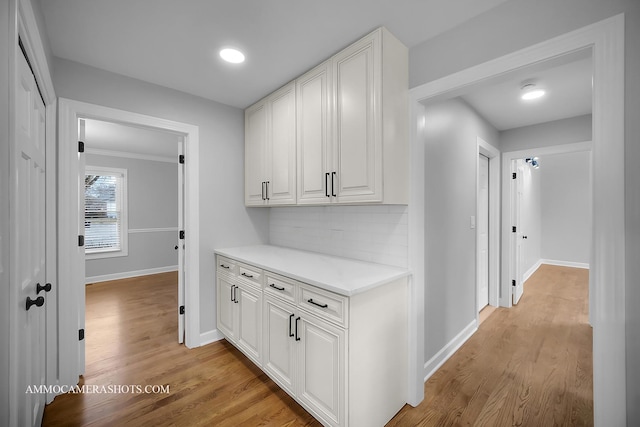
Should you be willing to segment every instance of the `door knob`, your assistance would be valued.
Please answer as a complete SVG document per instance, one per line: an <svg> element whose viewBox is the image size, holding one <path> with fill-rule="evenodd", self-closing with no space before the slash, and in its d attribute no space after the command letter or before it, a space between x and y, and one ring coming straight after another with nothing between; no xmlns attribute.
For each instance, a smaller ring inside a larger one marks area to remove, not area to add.
<svg viewBox="0 0 640 427"><path fill-rule="evenodd" d="M176 250L178 250L178 246L177 245L173 248Z"/></svg>
<svg viewBox="0 0 640 427"><path fill-rule="evenodd" d="M44 297L40 296L33 300L29 297L26 298L26 308L27 312L30 308L30 307L34 305L38 307L41 307L44 303L45 302Z"/></svg>
<svg viewBox="0 0 640 427"><path fill-rule="evenodd" d="M38 283L37 283L36 287L37 293L38 294L42 291L49 292L52 288L52 287L51 283L47 283L43 286Z"/></svg>
<svg viewBox="0 0 640 427"><path fill-rule="evenodd" d="M524 235L523 236L522 238L524 239L528 239L528 236Z"/></svg>

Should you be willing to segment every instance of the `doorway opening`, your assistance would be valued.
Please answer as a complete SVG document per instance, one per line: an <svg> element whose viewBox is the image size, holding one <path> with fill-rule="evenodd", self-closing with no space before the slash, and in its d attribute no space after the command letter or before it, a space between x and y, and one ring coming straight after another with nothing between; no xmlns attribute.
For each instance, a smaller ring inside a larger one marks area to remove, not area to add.
<svg viewBox="0 0 640 427"><path fill-rule="evenodd" d="M184 246L179 238L179 231L184 229L183 223L184 201L183 197L184 167L178 160L183 151L183 135L88 118L79 119L79 140L84 142L84 153L80 155L79 179L84 185L84 232L86 297L85 331L87 368L109 357L110 351L104 348L96 352L95 331L114 327L120 322L121 312L113 309L115 300L119 308L128 301L122 294L134 295L136 290L143 290L144 300L139 302L145 306L157 306L157 311L162 311L171 300L173 317L178 316L169 325L181 344L184 340L184 317L179 308L184 302L184 272L183 268ZM130 331L137 330L145 318L135 317ZM119 352L117 357L126 357L125 353ZM164 295L169 301L161 300L160 295Z"/></svg>
<svg viewBox="0 0 640 427"><path fill-rule="evenodd" d="M78 236L84 236L85 225L83 208L85 176L81 172L84 167L82 154L78 152L78 140L79 120L97 120L111 124L126 125L136 129L173 134L175 144L182 139L184 150L184 181L177 186L184 191L184 221L182 245L178 244L175 233L169 249L172 254L184 250L182 268L184 279L184 311L176 307L175 315L184 318L184 334L178 332L178 338L184 336L184 342L189 349L200 345L199 316L199 202L198 127L120 110L60 98L60 156L59 160L60 190L60 263L63 267L60 281L66 285L64 291L68 297L60 300L61 311L67 314L61 318L61 328L68 332L61 340L61 347L66 349L60 353L62 384L76 385L78 376L83 374L85 369L85 340L78 340L78 330L84 331L85 305L84 295L85 269L85 248L78 246ZM176 168L179 161L177 146L174 157Z"/></svg>

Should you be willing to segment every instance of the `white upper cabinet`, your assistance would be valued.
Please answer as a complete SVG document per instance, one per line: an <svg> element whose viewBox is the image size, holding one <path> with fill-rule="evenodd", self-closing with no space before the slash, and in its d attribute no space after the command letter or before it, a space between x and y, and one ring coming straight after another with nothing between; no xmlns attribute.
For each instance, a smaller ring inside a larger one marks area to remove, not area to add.
<svg viewBox="0 0 640 427"><path fill-rule="evenodd" d="M409 153L408 82L408 49L384 28L379 28L297 79L293 91L295 100L290 105L287 97L285 104L294 106L293 125L297 162L292 166L280 157L277 170L283 173L275 184L269 170L276 165L267 166L266 178L257 178L258 184L247 185L246 205L299 204L330 204L335 203L358 204L369 203L408 204L408 159ZM280 133L288 134L289 128L274 130L275 105L267 105L267 145ZM259 103L246 110L246 119L259 107ZM247 155L253 155L249 148L257 141L247 141ZM267 100L284 91L288 94L289 85L270 96ZM246 138L253 138L252 129L247 128ZM275 154L279 150L267 149L267 155ZM290 117L287 110L279 113L282 117ZM291 147L285 143L279 149L283 151ZM279 124L289 123L282 119ZM291 176L291 170L298 172Z"/></svg>
<svg viewBox="0 0 640 427"><path fill-rule="evenodd" d="M266 168L265 155L267 148L267 104L264 99L245 110L245 205L260 205L265 204L264 192L266 177Z"/></svg>
<svg viewBox="0 0 640 427"><path fill-rule="evenodd" d="M380 112L381 84L381 66L380 59L381 31L379 30L338 53L333 59L332 64L335 81L334 85L335 101L333 135L334 144L333 167L331 179L332 195L340 202L383 202L382 139L382 118Z"/></svg>
<svg viewBox="0 0 640 427"><path fill-rule="evenodd" d="M331 61L326 61L297 79L296 83L297 101L297 116L298 194L298 204L323 204L329 202L330 192L329 174L332 167L331 150L330 105L331 101L330 96L332 86L331 75Z"/></svg>
<svg viewBox="0 0 640 427"><path fill-rule="evenodd" d="M245 205L250 206L266 206L280 204L296 204L296 137L295 82L292 82L245 110Z"/></svg>

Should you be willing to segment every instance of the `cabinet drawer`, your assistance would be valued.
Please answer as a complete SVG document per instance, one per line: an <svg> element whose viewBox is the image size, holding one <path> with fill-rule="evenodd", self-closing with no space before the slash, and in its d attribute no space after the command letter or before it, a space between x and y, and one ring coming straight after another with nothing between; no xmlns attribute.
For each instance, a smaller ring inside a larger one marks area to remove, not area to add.
<svg viewBox="0 0 640 427"><path fill-rule="evenodd" d="M262 286L263 272L261 269L251 266L244 264L238 263L238 277L244 280L249 283L252 283L257 285Z"/></svg>
<svg viewBox="0 0 640 427"><path fill-rule="evenodd" d="M316 314L320 317L337 323L344 327L348 327L348 298L334 293L301 283L299 293L300 297L299 306L311 312Z"/></svg>
<svg viewBox="0 0 640 427"><path fill-rule="evenodd" d="M236 261L217 255L217 271L220 272L233 275L237 275L237 265Z"/></svg>
<svg viewBox="0 0 640 427"><path fill-rule="evenodd" d="M295 281L274 274L269 272L265 272L265 286L264 288L265 292L289 302L295 305L295 299L297 284Z"/></svg>

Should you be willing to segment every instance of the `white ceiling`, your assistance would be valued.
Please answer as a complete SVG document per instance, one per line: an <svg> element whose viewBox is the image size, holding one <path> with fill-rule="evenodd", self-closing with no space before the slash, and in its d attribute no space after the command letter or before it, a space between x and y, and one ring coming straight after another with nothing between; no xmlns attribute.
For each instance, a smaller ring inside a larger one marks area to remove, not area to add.
<svg viewBox="0 0 640 427"><path fill-rule="evenodd" d="M131 154L149 157L150 155L158 158L173 159L177 161L179 135L155 130L90 119L85 119L85 146L88 152L97 150Z"/></svg>
<svg viewBox="0 0 640 427"><path fill-rule="evenodd" d="M40 0L53 55L185 92L243 109L379 26L385 26L409 48L452 28L502 3L507 0L134 0ZM218 50L228 46L238 47L247 55L246 63L238 65L224 63L218 56Z"/></svg>
<svg viewBox="0 0 640 427"><path fill-rule="evenodd" d="M592 113L592 59L590 51L584 51L545 63L534 65L498 78L492 82L487 82L462 94L461 97L497 129L501 131L541 123ZM536 86L545 90L546 96L529 102L520 99L522 83L528 81L535 82Z"/></svg>

